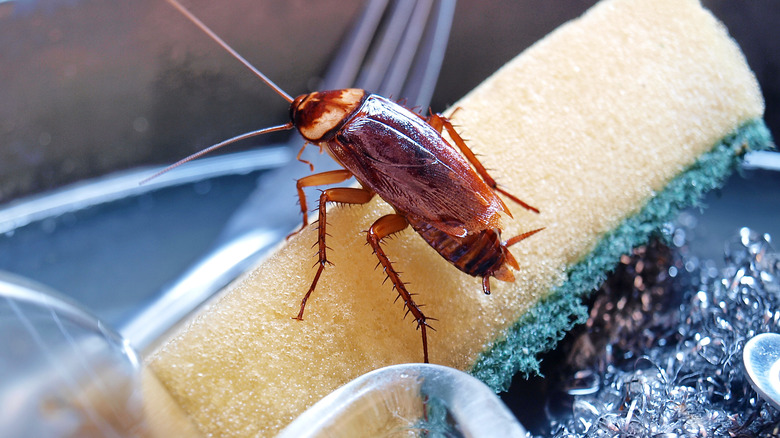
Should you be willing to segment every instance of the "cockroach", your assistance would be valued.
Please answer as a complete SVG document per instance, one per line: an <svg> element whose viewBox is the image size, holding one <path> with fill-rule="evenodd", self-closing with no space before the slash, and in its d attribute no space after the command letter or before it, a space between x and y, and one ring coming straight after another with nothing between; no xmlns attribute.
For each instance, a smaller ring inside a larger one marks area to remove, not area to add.
<svg viewBox="0 0 780 438"><path fill-rule="evenodd" d="M404 304L407 314L411 313L421 333L424 362L428 362L427 330L431 319L422 312L381 246L384 239L410 226L445 259L463 272L482 279L483 293L490 294L490 277L509 282L515 281L510 267L518 270L518 264L507 248L543 229L536 229L501 242L500 214L512 215L497 193L502 194L525 209L538 213L538 209L524 202L498 185L457 132L448 118L434 113L424 117L388 99L361 89L346 89L314 92L293 98L254 67L176 0L166 0L216 42L251 70L266 84L290 104L290 121L284 124L251 132L223 141L179 161L149 179L191 160L236 141L275 131L295 129L306 139L296 159L305 163L301 155L309 143L327 151L344 169L313 174L299 179L296 186L303 218L302 230L308 225L307 203L304 188L341 183L354 177L361 186L329 188L322 191L318 202L318 267L310 287L301 300L299 313L292 318L302 321L306 304L328 263L326 240L326 205L331 202L347 204L365 204L377 195L393 207L396 212L378 218L367 230L367 241ZM445 130L456 146L442 136Z"/></svg>

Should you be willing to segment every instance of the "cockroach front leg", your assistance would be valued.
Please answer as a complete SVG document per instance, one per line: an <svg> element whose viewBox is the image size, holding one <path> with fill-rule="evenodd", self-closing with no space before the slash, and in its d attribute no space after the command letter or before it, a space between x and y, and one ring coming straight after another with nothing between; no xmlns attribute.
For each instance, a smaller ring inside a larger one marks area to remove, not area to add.
<svg viewBox="0 0 780 438"><path fill-rule="evenodd" d="M427 119L428 123L435 129L441 133L445 129L461 151L486 183L493 189L503 194L524 208L539 214L538 209L530 205L508 192L498 185L496 181L491 177L485 168L453 126L449 119L439 114L431 114Z"/></svg>
<svg viewBox="0 0 780 438"><path fill-rule="evenodd" d="M331 188L323 191L320 196L319 201L318 236L318 268L311 285L301 302L299 314L293 319L302 320L306 303L309 297L314 290L323 271L326 265L331 263L327 260L326 231L327 224L326 217L326 203L331 202L354 204L363 204L369 202L375 194L371 191L363 188ZM320 176L326 174L324 173L312 176ZM302 199L302 205L305 201Z"/></svg>
<svg viewBox="0 0 780 438"><path fill-rule="evenodd" d="M410 294L381 247L381 241L388 236L404 229L408 226L408 221L404 216L397 214L389 214L378 219L369 229L367 233L367 239L384 270L384 271L393 284L394 288L402 299L407 310L406 314L411 313L415 319L418 327L421 331L424 357L424 362L428 364L427 331L428 325L427 320L433 318L427 318L420 309L420 306L415 303Z"/></svg>
<svg viewBox="0 0 780 438"><path fill-rule="evenodd" d="M333 184L342 182L352 177L352 173L345 169L324 172L307 176L302 178L297 181L296 186L299 199L299 204L302 212L303 220L301 229L293 232L287 237L290 238L308 225L308 211L305 193L303 189L309 187Z"/></svg>

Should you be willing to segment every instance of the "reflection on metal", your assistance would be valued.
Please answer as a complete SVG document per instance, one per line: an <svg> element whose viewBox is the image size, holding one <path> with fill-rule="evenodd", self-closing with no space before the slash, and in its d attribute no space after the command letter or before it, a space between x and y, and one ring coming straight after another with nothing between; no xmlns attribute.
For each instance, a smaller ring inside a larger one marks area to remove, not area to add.
<svg viewBox="0 0 780 438"><path fill-rule="evenodd" d="M173 174L162 176L144 185L139 185L140 181L164 167L135 169L81 182L50 192L15 201L0 209L0 234L14 230L30 223L64 214L157 190L162 188L186 184L226 175L247 173L252 171L279 167L290 160L292 156L288 148L281 146L206 158L192 163Z"/></svg>
<svg viewBox="0 0 780 438"><path fill-rule="evenodd" d="M497 437L515 438L526 437L527 433L514 416L490 388L472 376L452 368L430 364L403 364L386 367L368 373L350 382L327 396L301 415L279 434L279 438L301 438L353 436L421 435L415 432L428 431L438 436Z"/></svg>
<svg viewBox="0 0 780 438"><path fill-rule="evenodd" d="M780 334L772 333L762 333L751 338L745 345L743 351L743 361L746 373L751 385L759 395L777 409L780 410Z"/></svg>

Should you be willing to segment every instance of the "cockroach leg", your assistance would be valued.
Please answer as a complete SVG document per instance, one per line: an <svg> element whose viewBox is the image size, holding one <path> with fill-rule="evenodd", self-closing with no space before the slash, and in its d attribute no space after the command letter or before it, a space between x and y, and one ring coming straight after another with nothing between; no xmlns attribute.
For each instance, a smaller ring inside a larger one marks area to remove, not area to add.
<svg viewBox="0 0 780 438"><path fill-rule="evenodd" d="M427 322L428 318L420 311L420 306L416 304L389 260L381 246L381 241L390 235L405 229L409 224L406 218L399 214L389 214L378 219L369 229L367 233L367 239L384 270L385 273L392 282L396 291L403 300L408 313L412 314L421 332L422 338L424 358L424 362L428 364L427 331L428 326Z"/></svg>
<svg viewBox="0 0 780 438"><path fill-rule="evenodd" d="M446 117L432 113L426 117L412 109L411 114L401 106L387 99L360 89L331 90L306 94L293 98L248 62L203 23L175 0L167 0L212 39L253 72L267 85L290 104L290 122L243 134L214 145L175 163L163 172L217 149L244 139L275 131L295 129L307 140L295 158L314 170L313 164L301 157L309 143L329 152L345 169L309 175L296 182L304 228L308 225L308 212L304 188L340 183L355 175L364 188L332 188L322 191L319 199L318 268L310 287L301 301L300 311L294 319L302 320L307 300L315 289L328 261L326 241L326 203L333 202L360 204L368 202L376 193L391 205L397 212L378 219L367 232L367 239L406 308L406 313L414 316L422 337L424 361L428 362L427 330L433 318L426 317L415 302L380 246L385 238L411 225L441 256L467 274L482 278L484 293L490 293L490 277L509 282L515 281L511 269L519 266L507 248L541 230L533 230L500 243L499 211L510 212L497 193L502 194L527 209L539 213L536 209L499 187ZM440 136L446 130L451 140ZM391 129L378 129L379 124ZM447 196L451 191L459 196ZM375 160L370 157L388 157Z"/></svg>
<svg viewBox="0 0 780 438"><path fill-rule="evenodd" d="M301 302L299 314L293 319L302 320L306 303L310 295L315 289L321 275L326 265L330 263L327 258L327 248L325 240L327 235L326 206L327 202L333 202L353 204L364 204L370 201L374 195L372 191L362 188L331 188L323 191L320 196L319 202L318 235L318 269L310 287ZM311 176L321 176L327 173L340 172L347 172L345 171L334 171Z"/></svg>
<svg viewBox="0 0 780 438"><path fill-rule="evenodd" d="M308 164L310 168L310 171L314 172L314 165L310 161L303 159L302 160L302 155L309 144L309 143L310 142L306 141L301 148L298 153L296 157L296 160L303 163Z"/></svg>
<svg viewBox="0 0 780 438"><path fill-rule="evenodd" d="M491 177L485 168L453 126L449 119L439 114L431 114L428 119L428 123L440 132L445 129L461 151L477 172L492 189L506 196L524 208L533 212L539 213L538 209L530 205L508 192L498 185L496 181Z"/></svg>
<svg viewBox="0 0 780 438"><path fill-rule="evenodd" d="M324 172L307 176L302 178L297 181L296 186L301 210L303 218L303 223L301 229L305 228L308 224L308 211L306 199L303 189L304 187L308 187L332 184L340 183L352 177L352 173L345 169ZM299 232L301 230L296 230L287 236L288 239Z"/></svg>

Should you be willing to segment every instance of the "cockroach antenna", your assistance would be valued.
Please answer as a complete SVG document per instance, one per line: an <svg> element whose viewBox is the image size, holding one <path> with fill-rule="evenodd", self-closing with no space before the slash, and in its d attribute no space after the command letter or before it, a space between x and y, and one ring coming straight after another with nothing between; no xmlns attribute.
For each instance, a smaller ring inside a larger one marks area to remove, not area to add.
<svg viewBox="0 0 780 438"><path fill-rule="evenodd" d="M176 0L168 0L166 1L174 7L229 53L242 63L264 82L289 103L292 103L293 98L267 77L244 58L223 40L199 19Z"/></svg>
<svg viewBox="0 0 780 438"><path fill-rule="evenodd" d="M142 185L179 166L209 153L215 150L233 143L249 138L272 132L291 129L294 127L292 122L288 122L288 123L245 133L213 145L184 158L173 164L165 168L151 176L140 181L138 185Z"/></svg>
<svg viewBox="0 0 780 438"><path fill-rule="evenodd" d="M266 84L289 103L292 103L293 98L251 64L187 9L176 0L165 0L174 7L224 49L248 68ZM142 185L183 164L207 154L215 150L233 143L249 138L272 132L293 129L294 127L293 122L289 122L285 124L258 130L242 134L211 146L184 158L149 177L141 181L138 185Z"/></svg>

